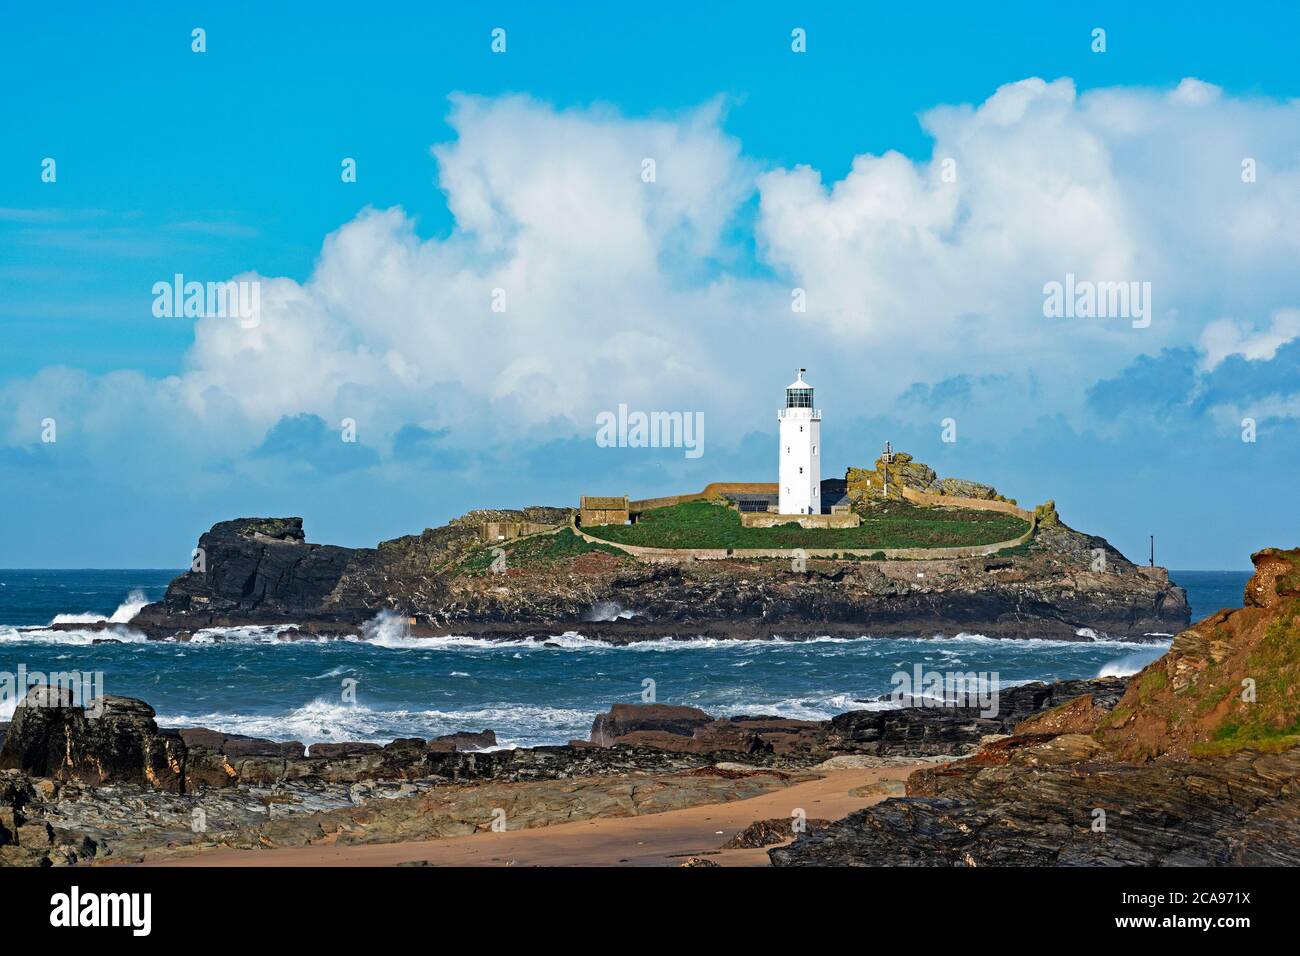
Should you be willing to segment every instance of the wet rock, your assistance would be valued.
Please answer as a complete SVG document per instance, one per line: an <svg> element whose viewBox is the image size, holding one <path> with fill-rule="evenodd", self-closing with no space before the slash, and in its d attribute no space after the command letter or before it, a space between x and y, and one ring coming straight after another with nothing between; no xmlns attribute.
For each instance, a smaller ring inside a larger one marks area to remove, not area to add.
<svg viewBox="0 0 1300 956"><path fill-rule="evenodd" d="M980 717L978 711L970 709L907 708L894 710L856 711L836 716L830 723L826 738L826 746L832 753L865 754L876 756L957 755L972 751L984 736L998 732L1001 726L998 720Z"/></svg>
<svg viewBox="0 0 1300 956"><path fill-rule="evenodd" d="M183 728L177 731L188 748L199 747L230 756L259 755L276 755L286 757L302 757L304 752L304 745L297 741L282 742L273 740L226 733L206 728Z"/></svg>
<svg viewBox="0 0 1300 956"><path fill-rule="evenodd" d="M811 755L821 753L824 748L825 722L794 719L775 716L751 716L741 715L714 721L694 731L693 737L704 742L713 750L736 750L747 753L770 753L783 756Z"/></svg>
<svg viewBox="0 0 1300 956"><path fill-rule="evenodd" d="M158 729L152 707L140 700L108 695L100 698L89 712L73 703L69 691L41 686L32 687L16 711L0 752L0 769L16 769L37 776L91 783L134 782L162 790L181 791L184 785L186 747L177 733Z"/></svg>
<svg viewBox="0 0 1300 956"><path fill-rule="evenodd" d="M614 705L609 713L598 715L592 727L591 743L600 746L624 745L699 754L713 753L803 755L819 752L823 734L823 722L797 720L773 716L739 716L717 720L698 708L653 704L628 705Z"/></svg>
<svg viewBox="0 0 1300 956"><path fill-rule="evenodd" d="M497 746L497 740L495 732L489 728L479 732L460 732L436 737L428 741L429 749L434 750L481 750Z"/></svg>
<svg viewBox="0 0 1300 956"><path fill-rule="evenodd" d="M378 751L382 749L382 745L370 742L325 742L310 745L310 756L314 758L336 758Z"/></svg>
<svg viewBox="0 0 1300 956"><path fill-rule="evenodd" d="M775 865L954 866L1132 865L1147 866L1298 865L1300 859L1300 749L1281 754L1240 753L1227 757L1144 765L1089 760L1062 766L981 766L966 761L945 773L927 772L925 792L880 803L769 853Z"/></svg>
<svg viewBox="0 0 1300 956"><path fill-rule="evenodd" d="M161 617L182 620L185 627L218 625L230 620L252 616L267 623L298 618L327 617L361 621L373 615L358 607L339 614L322 614L326 597L336 588L350 562L359 555L355 549L306 543L301 518L248 518L219 522L199 538L198 547L202 559L202 571L188 571L172 581L162 602L145 607L137 617L141 626L148 626Z"/></svg>
<svg viewBox="0 0 1300 956"><path fill-rule="evenodd" d="M608 713L598 715L593 724L590 739L594 743L606 746L613 745L618 739L634 732L654 732L679 736L690 737L697 728L713 722L714 718L698 708L682 706L655 704L615 704Z"/></svg>
<svg viewBox="0 0 1300 956"><path fill-rule="evenodd" d="M792 818L773 818L754 822L721 845L722 850L766 847L783 843L796 837L800 831L796 829L796 820ZM831 821L825 819L817 818L804 820L802 824L807 832L814 832L828 826Z"/></svg>
<svg viewBox="0 0 1300 956"><path fill-rule="evenodd" d="M879 756L927 756L968 754L977 749L985 737L1007 734L1030 717L1073 700L1086 699L1088 713L1105 713L1115 706L1127 687L1127 678L1100 678L1089 680L1071 680L1048 683L1039 682L1001 689L989 714L976 707L923 707L847 712L832 719L826 729L824 747L833 754L867 754Z"/></svg>

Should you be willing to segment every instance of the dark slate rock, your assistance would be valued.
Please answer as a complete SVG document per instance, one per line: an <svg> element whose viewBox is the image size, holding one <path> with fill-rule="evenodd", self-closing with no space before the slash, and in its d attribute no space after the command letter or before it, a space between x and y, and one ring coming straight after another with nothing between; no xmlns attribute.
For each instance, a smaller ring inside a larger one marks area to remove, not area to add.
<svg viewBox="0 0 1300 956"><path fill-rule="evenodd" d="M154 710L141 700L108 695L99 699L100 715L75 705L68 691L41 685L32 688L17 709L0 753L0 769L16 769L38 776L96 784L119 782L138 783L169 791L183 791L186 750L184 742L176 732L160 730L154 720Z"/></svg>

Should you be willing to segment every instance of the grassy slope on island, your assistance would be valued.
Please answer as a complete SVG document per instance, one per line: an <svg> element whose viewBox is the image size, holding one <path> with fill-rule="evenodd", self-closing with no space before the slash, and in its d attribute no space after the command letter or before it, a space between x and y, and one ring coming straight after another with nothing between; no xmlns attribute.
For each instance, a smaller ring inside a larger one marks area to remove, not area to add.
<svg viewBox="0 0 1300 956"><path fill-rule="evenodd" d="M609 545L593 544L582 539L571 530L566 528L554 533L536 535L509 542L501 542L499 546L506 552L506 568L541 565L566 560L586 554L600 552L626 557L625 553ZM488 572L495 557L495 546L483 546L470 552L462 563L462 569L469 574L479 574Z"/></svg>
<svg viewBox="0 0 1300 956"><path fill-rule="evenodd" d="M740 549L841 548L868 551L875 549L976 546L1014 539L1028 530L1028 523L1012 515L955 508L924 508L897 502L864 512L860 527L840 529L805 529L793 523L770 528L743 528L737 511L702 500L646 511L635 524L583 527L583 531L590 536L629 545L665 548L719 548Z"/></svg>

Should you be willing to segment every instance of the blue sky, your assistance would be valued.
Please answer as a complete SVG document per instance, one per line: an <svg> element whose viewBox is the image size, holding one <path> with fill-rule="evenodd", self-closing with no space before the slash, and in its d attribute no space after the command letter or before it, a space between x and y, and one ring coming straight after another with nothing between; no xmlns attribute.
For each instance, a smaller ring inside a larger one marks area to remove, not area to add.
<svg viewBox="0 0 1300 956"><path fill-rule="evenodd" d="M0 567L177 566L211 523L240 514L303 514L312 539L359 545L437 524L474 506L573 503L579 493L659 494L724 478L768 480L775 466L773 409L795 365L807 365L824 408L827 473L870 461L886 437L948 474L988 481L1025 503L1054 498L1066 520L1140 557L1152 532L1173 567L1244 567L1251 549L1297 543L1289 480L1298 465L1300 122L1294 3L1169 13L1132 4L998 4L995 11L886 4L671 4L618 11L605 4L385 5L123 4L117 13L31 5L9 12L0 41L4 149L0 151L0 494L7 503ZM1045 319L1040 288L1070 271L1099 280L1151 280L1156 304L1152 326ZM156 319L151 287L177 273L205 282L254 275L263 283L263 323L250 333L221 318ZM707 453L596 447L594 414L618 406L704 412ZM935 185L940 159L957 159L954 188ZM660 164L653 188L635 179L646 154ZM484 306L496 287L511 293L504 316ZM808 290L808 313L789 313L793 287ZM358 421L358 442L339 442L342 418ZM357 183L340 182L341 158L357 160ZM792 28L807 30L807 54L790 51ZM1257 161L1258 181L1241 183L1241 158ZM506 29L507 52L489 51L492 28ZM939 421L957 421L958 442L941 442ZM207 52L191 52L192 28L207 30ZM1090 51L1092 28L1106 29L1106 53ZM57 160L57 182L41 182L43 158ZM1256 442L1241 441L1243 418L1257 420ZM40 441L45 418L57 422L57 442Z"/></svg>

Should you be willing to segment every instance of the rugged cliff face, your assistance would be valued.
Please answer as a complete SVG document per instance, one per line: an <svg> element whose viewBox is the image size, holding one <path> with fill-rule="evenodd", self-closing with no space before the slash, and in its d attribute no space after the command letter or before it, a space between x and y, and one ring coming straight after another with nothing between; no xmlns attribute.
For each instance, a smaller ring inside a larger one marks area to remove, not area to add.
<svg viewBox="0 0 1300 956"><path fill-rule="evenodd" d="M1257 572L1247 586L1242 609L1219 612L1176 636L1169 653L1132 678L1121 698L1095 692L1026 718L1008 738L986 745L968 760L916 772L908 779L907 796L862 811L770 853L777 865L1151 865L1298 864L1300 854L1300 550L1265 550L1253 556Z"/></svg>
<svg viewBox="0 0 1300 956"><path fill-rule="evenodd" d="M306 543L300 518L242 519L218 523L198 541L203 569L178 576L162 601L145 609L132 625L158 635L208 626L295 623L317 630L353 630L385 609L415 620L412 634L454 633L498 637L579 629L588 636L622 642L666 636L748 637L975 632L1004 637L1087 638L1088 634L1130 639L1178 631L1189 622L1185 592L1156 573L1135 567L1103 540L1068 529L1050 511L1031 545L1001 556L933 561L811 560L800 570L781 560L700 561L686 564L645 564L611 547L584 542L567 529L503 544L504 558L480 541L478 515L365 550ZM564 516L558 508L492 514L521 521Z"/></svg>

